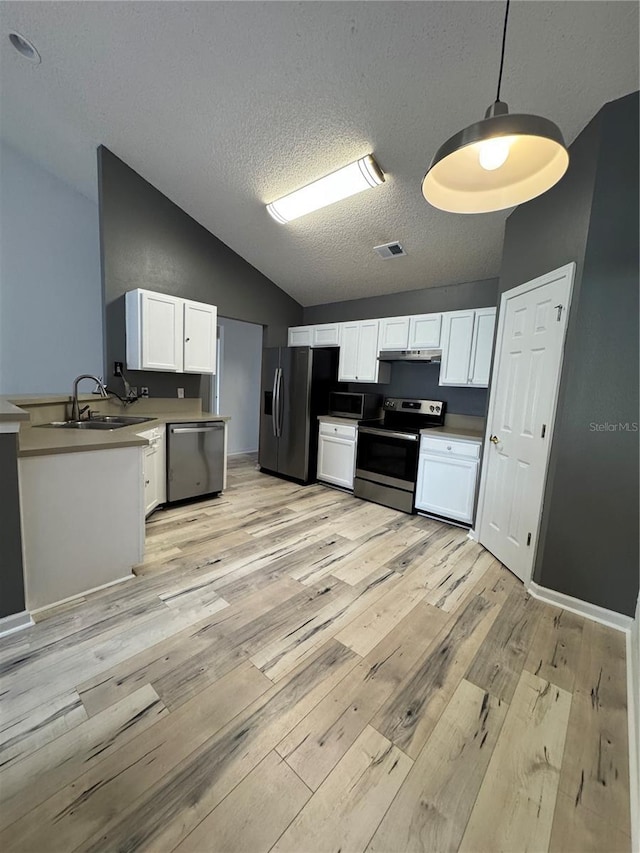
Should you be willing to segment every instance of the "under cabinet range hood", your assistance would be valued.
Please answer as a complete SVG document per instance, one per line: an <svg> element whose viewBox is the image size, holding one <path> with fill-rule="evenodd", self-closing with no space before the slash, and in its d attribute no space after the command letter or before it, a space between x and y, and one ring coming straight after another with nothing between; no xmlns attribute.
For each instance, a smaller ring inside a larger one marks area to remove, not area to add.
<svg viewBox="0 0 640 853"><path fill-rule="evenodd" d="M421 350L412 350L382 351L379 355L379 361L386 362L404 361L423 362L433 362L437 363L441 362L442 351L438 349L423 349Z"/></svg>

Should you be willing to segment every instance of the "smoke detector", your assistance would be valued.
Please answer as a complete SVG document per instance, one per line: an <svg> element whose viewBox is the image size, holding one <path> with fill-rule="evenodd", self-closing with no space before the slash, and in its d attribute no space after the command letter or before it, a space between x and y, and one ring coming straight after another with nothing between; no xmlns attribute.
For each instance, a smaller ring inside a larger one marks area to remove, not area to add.
<svg viewBox="0 0 640 853"><path fill-rule="evenodd" d="M374 248L381 258L385 259L389 259L397 257L406 256L407 253L399 242L396 241L376 246Z"/></svg>

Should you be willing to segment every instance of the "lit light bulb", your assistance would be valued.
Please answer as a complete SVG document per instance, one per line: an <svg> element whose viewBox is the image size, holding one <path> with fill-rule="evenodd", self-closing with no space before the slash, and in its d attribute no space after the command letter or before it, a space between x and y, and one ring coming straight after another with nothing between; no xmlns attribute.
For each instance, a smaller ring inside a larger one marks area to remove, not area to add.
<svg viewBox="0 0 640 853"><path fill-rule="evenodd" d="M479 162L482 168L488 171L492 171L501 167L506 161L509 155L512 139L508 137L498 137L480 143L479 148Z"/></svg>

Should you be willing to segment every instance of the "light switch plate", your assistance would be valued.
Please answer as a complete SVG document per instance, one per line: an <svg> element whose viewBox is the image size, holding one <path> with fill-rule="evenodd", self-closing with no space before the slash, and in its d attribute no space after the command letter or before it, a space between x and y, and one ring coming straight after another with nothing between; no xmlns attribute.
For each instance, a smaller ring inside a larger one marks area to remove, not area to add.
<svg viewBox="0 0 640 853"><path fill-rule="evenodd" d="M177 397L181 399L185 398L184 397L184 388L177 388Z"/></svg>

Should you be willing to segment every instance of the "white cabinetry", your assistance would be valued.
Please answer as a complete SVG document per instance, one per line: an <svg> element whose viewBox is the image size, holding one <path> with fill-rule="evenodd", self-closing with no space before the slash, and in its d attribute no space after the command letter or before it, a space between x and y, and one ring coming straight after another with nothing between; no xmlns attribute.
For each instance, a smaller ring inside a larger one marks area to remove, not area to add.
<svg viewBox="0 0 640 853"><path fill-rule="evenodd" d="M339 346L340 340L340 326L337 322L332 324L321 324L312 327L312 342L311 346L315 348L333 346Z"/></svg>
<svg viewBox="0 0 640 853"><path fill-rule="evenodd" d="M489 382L493 344L496 313L496 308L476 309L472 348L470 377L469 384L487 388Z"/></svg>
<svg viewBox="0 0 640 853"><path fill-rule="evenodd" d="M316 348L327 347L335 347L339 346L340 340L340 323L328 323L310 326L290 327L288 330L288 346L292 347L299 346L304 346Z"/></svg>
<svg viewBox="0 0 640 853"><path fill-rule="evenodd" d="M313 326L301 326L299 327L290 327L288 330L288 346L292 347L297 346L312 346Z"/></svg>
<svg viewBox="0 0 640 853"><path fill-rule="evenodd" d="M491 359L496 308L452 312L444 314L442 333L442 358L439 385L462 386L474 385L480 387L487 387L489 379L489 368Z"/></svg>
<svg viewBox="0 0 640 853"><path fill-rule="evenodd" d="M213 305L184 300L184 356L183 373L215 373L216 369L217 308Z"/></svg>
<svg viewBox="0 0 640 853"><path fill-rule="evenodd" d="M379 347L380 351L394 351L404 350L408 349L410 317L392 317L380 320L380 338Z"/></svg>
<svg viewBox="0 0 640 853"><path fill-rule="evenodd" d="M379 320L364 320L341 324L340 349L338 373L338 380L343 381L376 383L389 381L390 369L388 364L380 364L378 357Z"/></svg>
<svg viewBox="0 0 640 853"><path fill-rule="evenodd" d="M149 441L149 445L143 449L144 454L143 465L143 475L145 516L149 515L157 506L166 502L166 459L165 426L160 426L137 434Z"/></svg>
<svg viewBox="0 0 640 853"><path fill-rule="evenodd" d="M481 443L439 437L423 436L421 440L415 503L416 509L468 524L472 523Z"/></svg>
<svg viewBox="0 0 640 853"><path fill-rule="evenodd" d="M438 313L432 314L411 316L410 321L408 347L410 349L423 349L440 348L441 334L442 315Z"/></svg>
<svg viewBox="0 0 640 853"><path fill-rule="evenodd" d="M125 297L126 320L127 367L131 369L171 372L215 373L217 310L215 306L141 289L128 292Z"/></svg>
<svg viewBox="0 0 640 853"><path fill-rule="evenodd" d="M431 314L385 318L380 320L380 351L424 349L440 348L441 335L442 313Z"/></svg>
<svg viewBox="0 0 640 853"><path fill-rule="evenodd" d="M349 489L353 489L357 440L357 429L355 425L344 425L320 420L319 425L319 435L317 469L317 479L323 481Z"/></svg>

